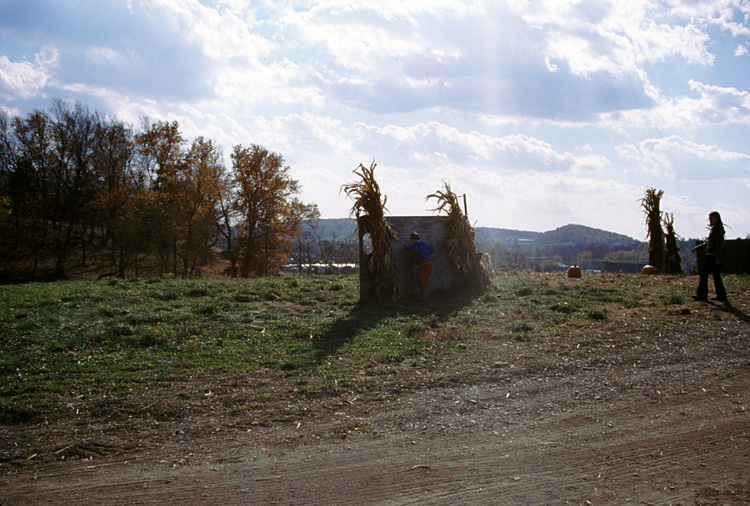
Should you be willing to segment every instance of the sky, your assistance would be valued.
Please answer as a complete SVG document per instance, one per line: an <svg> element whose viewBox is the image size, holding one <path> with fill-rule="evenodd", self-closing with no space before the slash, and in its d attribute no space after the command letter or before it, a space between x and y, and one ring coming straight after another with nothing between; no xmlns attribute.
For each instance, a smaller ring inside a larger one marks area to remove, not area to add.
<svg viewBox="0 0 750 506"><path fill-rule="evenodd" d="M660 210L673 214L676 233L687 239L707 236L707 212L720 211L730 239L750 237L750 0L318 0L0 0L0 108L11 116L25 116L34 110L49 110L54 99L76 102L139 128L143 120L178 122L185 139L205 136L221 145L228 163L233 146L258 144L281 155L301 187L300 200L317 204L323 218L349 217L353 204L341 191L342 185L360 180L353 170L372 164L390 216L431 215L437 203L425 198L448 185L456 195L465 196L472 225L544 232L575 223L646 240L645 218L640 201L649 187L664 191Z"/></svg>

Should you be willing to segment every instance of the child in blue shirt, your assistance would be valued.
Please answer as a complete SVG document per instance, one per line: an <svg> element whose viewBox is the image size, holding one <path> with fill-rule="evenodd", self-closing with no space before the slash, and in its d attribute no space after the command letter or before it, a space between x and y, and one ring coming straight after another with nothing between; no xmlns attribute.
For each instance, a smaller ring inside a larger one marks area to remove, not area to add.
<svg viewBox="0 0 750 506"><path fill-rule="evenodd" d="M434 247L421 241L417 232L413 232L410 236L409 242L403 247L415 254L415 261L418 266L417 277L417 284L422 297L427 297L427 283L432 271L432 255L435 251Z"/></svg>

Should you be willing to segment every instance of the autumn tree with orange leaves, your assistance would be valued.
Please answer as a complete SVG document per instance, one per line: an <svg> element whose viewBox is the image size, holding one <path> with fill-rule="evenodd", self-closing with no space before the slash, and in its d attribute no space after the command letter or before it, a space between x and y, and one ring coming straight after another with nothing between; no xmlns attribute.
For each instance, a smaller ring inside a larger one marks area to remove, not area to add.
<svg viewBox="0 0 750 506"><path fill-rule="evenodd" d="M249 147L235 146L231 155L233 174L234 199L232 205L238 219L237 223L240 233L233 251L228 252L229 256L236 258L237 271L230 273L244 277L268 275L275 272L285 262L293 248L294 240L301 232L300 225L305 220L316 218L320 215L316 204L303 204L296 196L300 190L298 182L290 177L289 169L280 155L254 144Z"/></svg>
<svg viewBox="0 0 750 506"><path fill-rule="evenodd" d="M200 269L223 257L231 262L227 273L233 276L255 276L276 274L289 255L302 221L319 217L317 206L299 201L299 183L291 178L281 156L260 146L236 146L231 155L232 173L227 172L221 148L213 141L200 136L190 142L185 139L177 122L143 120L140 130L76 104L54 101L50 112L35 111L26 117L12 117L0 110L0 263L4 268L0 275L19 280L66 278L68 270L103 277L170 275L181 278L200 275Z"/></svg>

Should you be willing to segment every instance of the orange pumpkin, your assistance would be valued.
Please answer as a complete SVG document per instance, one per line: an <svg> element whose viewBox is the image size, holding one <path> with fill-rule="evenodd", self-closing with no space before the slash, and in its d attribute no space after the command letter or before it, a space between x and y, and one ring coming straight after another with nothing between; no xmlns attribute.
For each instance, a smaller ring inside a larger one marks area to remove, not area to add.
<svg viewBox="0 0 750 506"><path fill-rule="evenodd" d="M576 265L572 265L574 266L570 266L567 272L567 276L570 278L581 278L582 274L582 271L580 267Z"/></svg>
<svg viewBox="0 0 750 506"><path fill-rule="evenodd" d="M657 271L655 267L651 265L645 265L642 269L642 274L647 275L653 275L657 274Z"/></svg>

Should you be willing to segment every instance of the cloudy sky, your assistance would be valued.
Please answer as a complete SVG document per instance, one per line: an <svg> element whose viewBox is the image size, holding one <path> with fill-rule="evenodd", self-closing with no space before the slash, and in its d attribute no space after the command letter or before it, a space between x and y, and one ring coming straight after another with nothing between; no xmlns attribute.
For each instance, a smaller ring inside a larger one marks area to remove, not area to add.
<svg viewBox="0 0 750 506"><path fill-rule="evenodd" d="M0 109L21 117L36 109L48 110L54 98L75 102L137 126L142 119L178 121L186 139L202 135L217 141L228 155L234 145L259 144L282 155L302 187L302 201L317 203L324 218L348 217L352 202L339 192L343 184L358 180L352 170L376 161L376 175L391 215L428 215L435 204L424 199L447 183L457 195L466 194L470 219L475 225L545 232L573 222L645 239L645 220L639 202L647 188L663 189L662 210L674 214L677 233L684 237L705 237L707 212L720 210L731 238L750 235L750 0L318 0L0 0Z"/></svg>

